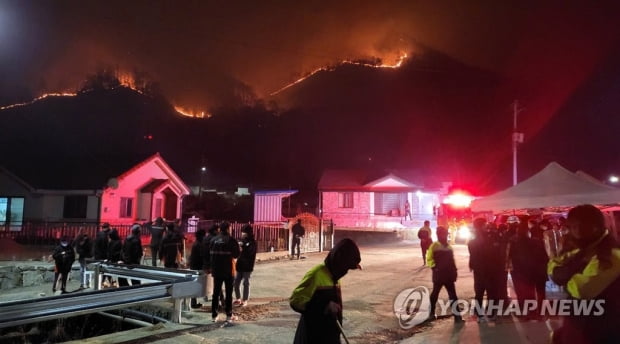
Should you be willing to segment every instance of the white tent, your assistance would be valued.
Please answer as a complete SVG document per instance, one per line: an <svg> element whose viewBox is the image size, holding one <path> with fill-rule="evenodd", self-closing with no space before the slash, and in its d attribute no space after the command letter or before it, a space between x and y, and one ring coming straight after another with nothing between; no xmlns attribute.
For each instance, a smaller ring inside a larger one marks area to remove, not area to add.
<svg viewBox="0 0 620 344"><path fill-rule="evenodd" d="M473 201L471 207L473 212L484 212L505 213L521 209L563 208L588 203L600 206L620 204L620 189L606 185L583 173L579 174L573 173L556 163L552 162L539 172L531 177L516 185L487 197L481 198Z"/></svg>

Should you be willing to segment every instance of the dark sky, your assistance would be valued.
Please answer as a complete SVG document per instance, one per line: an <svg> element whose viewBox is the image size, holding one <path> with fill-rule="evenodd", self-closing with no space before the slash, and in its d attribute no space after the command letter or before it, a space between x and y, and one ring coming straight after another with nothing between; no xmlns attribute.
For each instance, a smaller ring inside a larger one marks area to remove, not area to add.
<svg viewBox="0 0 620 344"><path fill-rule="evenodd" d="M229 104L236 91L242 88L269 100L269 94L319 67L338 65L339 61L379 59L387 64L394 64L403 53L408 54L408 63L414 64L432 49L466 65L480 69L509 81L498 85L496 95L503 97L517 89L528 99L521 128L532 139L548 125L555 115L567 107L574 95L595 78L599 80L607 67L619 57L620 26L617 22L618 5L613 2L551 1L287 1L38 1L0 0L0 104L42 93L75 90L88 74L103 68L111 68L128 73L139 71L160 84L165 94L173 104L200 111ZM472 120L485 123L490 117L511 114L507 103L505 113L482 113ZM590 102L579 102L581 111L608 112L590 108L597 95ZM502 160L508 151L501 150Z"/></svg>
<svg viewBox="0 0 620 344"><path fill-rule="evenodd" d="M393 63L403 51L414 59L424 52L421 46L435 49L465 63L532 83L545 89L552 88L554 100L547 101L545 112L552 112L606 55L609 48L617 43L619 29L613 8L602 5L572 5L568 2L488 1L113 1L35 1L5 0L0 3L0 89L5 95L25 88L34 92L72 90L93 70L108 66L124 71L140 70L159 82L174 103L193 108L210 107L226 97L226 89L240 82L250 87L260 98L318 67L335 64L344 59L380 58L386 63Z"/></svg>

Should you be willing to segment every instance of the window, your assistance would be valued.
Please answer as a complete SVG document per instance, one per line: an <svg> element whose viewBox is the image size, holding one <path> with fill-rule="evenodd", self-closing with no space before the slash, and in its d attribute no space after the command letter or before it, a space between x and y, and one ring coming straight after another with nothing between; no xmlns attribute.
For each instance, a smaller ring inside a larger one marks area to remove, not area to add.
<svg viewBox="0 0 620 344"><path fill-rule="evenodd" d="M120 217L123 218L131 218L132 216L133 202L133 198L123 197L121 197L120 213Z"/></svg>
<svg viewBox="0 0 620 344"><path fill-rule="evenodd" d="M87 217L87 207L88 197L84 195L75 195L71 196L65 196L64 201L63 218L68 218L83 219Z"/></svg>
<svg viewBox="0 0 620 344"><path fill-rule="evenodd" d="M4 227L0 229L1 230L5 230L7 229L20 231L23 221L24 199L23 197L0 197L0 226Z"/></svg>
<svg viewBox="0 0 620 344"><path fill-rule="evenodd" d="M344 193L339 193L339 208L353 208L353 192L342 192Z"/></svg>

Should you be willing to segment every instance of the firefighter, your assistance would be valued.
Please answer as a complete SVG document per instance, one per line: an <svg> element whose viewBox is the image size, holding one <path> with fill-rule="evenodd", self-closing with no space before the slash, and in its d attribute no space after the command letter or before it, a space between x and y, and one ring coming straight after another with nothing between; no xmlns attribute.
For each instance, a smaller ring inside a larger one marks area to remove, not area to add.
<svg viewBox="0 0 620 344"><path fill-rule="evenodd" d="M549 262L547 271L554 282L561 286L565 286L570 297L579 300L603 300L604 314L573 314L564 317L562 326L553 332L553 343L620 343L620 272L620 248L615 240L605 228L604 214L595 206L587 204L575 207L569 211L567 219L568 234L576 248L558 257L554 258Z"/></svg>
<svg viewBox="0 0 620 344"><path fill-rule="evenodd" d="M453 309L453 305L457 299L457 295L455 289L455 282L457 278L457 270L454 258L453 250L451 246L448 242L448 231L445 227L439 226L436 231L438 241L434 242L429 248L427 254L427 261L428 265L432 270L432 276L433 288L430 297L430 312L428 320L435 320L435 309L439 293L442 287L445 287L449 297L450 303L450 309ZM459 323L463 321L458 310L454 310L454 321Z"/></svg>

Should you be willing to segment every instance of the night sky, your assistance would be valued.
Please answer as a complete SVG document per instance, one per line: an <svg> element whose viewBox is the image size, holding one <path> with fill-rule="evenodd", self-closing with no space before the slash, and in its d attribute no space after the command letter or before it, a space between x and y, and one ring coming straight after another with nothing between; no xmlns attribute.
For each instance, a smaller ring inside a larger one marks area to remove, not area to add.
<svg viewBox="0 0 620 344"><path fill-rule="evenodd" d="M619 127L617 94L620 77L618 66L620 27L617 23L618 6L612 2L534 1L322 1L34 1L1 0L0 5L0 105L23 101L46 92L75 91L88 74L100 69L112 69L125 73L138 73L158 83L172 104L196 111L210 112L219 107L235 106L241 91L267 103L276 101L279 106L305 107L309 102L298 102L300 90L312 90L301 83L274 97L270 94L318 68L337 65L343 60L374 61L378 64L394 65L403 54L409 56L400 67L419 72L458 73L433 66L430 71L418 63L435 53L453 60L466 68L475 69L498 79L486 96L493 105L468 112L468 119L480 132L462 133L453 127L443 134L452 137L460 135L491 145L509 132L512 119L510 101L518 98L525 109L520 115L519 127L526 135L524 176L539 169L552 160L558 160L573 169L581 169L601 177L620 168L613 131ZM510 163L510 151L490 149L480 163L497 162L484 174L500 173L496 165ZM441 87L448 94L457 94L468 85L460 83ZM410 116L414 109L408 108L406 91L397 100L402 103L403 116ZM337 73L339 78L356 80L357 69ZM417 114L416 121L424 121L424 114Z"/></svg>

